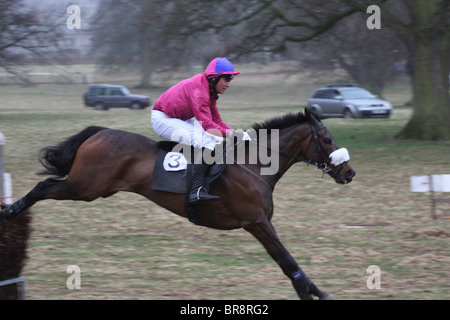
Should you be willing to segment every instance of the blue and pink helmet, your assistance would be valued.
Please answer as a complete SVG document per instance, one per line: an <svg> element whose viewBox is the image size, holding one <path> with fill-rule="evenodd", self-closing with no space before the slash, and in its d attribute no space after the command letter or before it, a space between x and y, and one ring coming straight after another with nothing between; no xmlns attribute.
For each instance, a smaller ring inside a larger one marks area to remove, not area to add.
<svg viewBox="0 0 450 320"><path fill-rule="evenodd" d="M235 71L233 66L229 60L227 58L223 57L217 57L210 62L205 70L205 75L207 78L211 78L224 75L229 75L233 76L241 73Z"/></svg>

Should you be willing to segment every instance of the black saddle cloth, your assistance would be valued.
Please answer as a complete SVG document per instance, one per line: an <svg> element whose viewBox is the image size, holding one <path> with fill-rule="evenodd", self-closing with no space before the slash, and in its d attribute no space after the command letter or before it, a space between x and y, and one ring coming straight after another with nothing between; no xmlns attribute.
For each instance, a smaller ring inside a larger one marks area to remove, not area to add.
<svg viewBox="0 0 450 320"><path fill-rule="evenodd" d="M169 141L161 141L157 143L159 150L154 168L151 186L152 189L180 194L186 194L190 191L192 183L191 169L193 164L193 156L196 150L191 146L187 146L181 150L190 150L190 155L185 155L187 162L187 169L176 171L166 171L163 164L167 153L172 152L178 143ZM205 181L205 187L209 193L211 183L219 177L225 169L225 150L223 156L223 160L221 164L216 163L210 166Z"/></svg>

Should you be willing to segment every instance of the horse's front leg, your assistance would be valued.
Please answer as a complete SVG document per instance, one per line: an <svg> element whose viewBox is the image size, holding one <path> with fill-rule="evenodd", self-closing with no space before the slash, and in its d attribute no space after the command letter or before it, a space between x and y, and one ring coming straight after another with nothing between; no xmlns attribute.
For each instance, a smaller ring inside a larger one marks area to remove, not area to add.
<svg viewBox="0 0 450 320"><path fill-rule="evenodd" d="M300 298L309 300L312 299L312 295L319 297L321 299L332 299L329 295L319 290L297 264L296 262L279 240L274 228L267 218L262 218L263 221L259 221L246 226L244 228L259 240L263 245L269 254L278 264L284 273L291 281L297 293Z"/></svg>

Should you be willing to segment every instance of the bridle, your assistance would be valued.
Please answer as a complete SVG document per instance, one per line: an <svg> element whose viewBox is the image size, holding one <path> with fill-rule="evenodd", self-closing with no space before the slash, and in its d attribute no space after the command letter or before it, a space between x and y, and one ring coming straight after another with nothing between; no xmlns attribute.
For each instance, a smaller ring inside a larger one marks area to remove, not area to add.
<svg viewBox="0 0 450 320"><path fill-rule="evenodd" d="M343 161L338 170L336 170L330 167L331 160L321 161L314 161L311 159L296 156L286 152L279 150L279 154L292 158L296 162L303 162L309 165L315 165L318 169L322 171L322 178L328 173L334 173L331 178L333 178L337 176L349 161ZM323 154L322 150L324 149L318 138L318 132L326 128L326 125L316 121L321 126L315 129L314 125L309 125L312 132L312 136L311 137L307 148L304 155L307 155L310 148L314 142L315 146L317 147L317 151L319 155L323 158Z"/></svg>
<svg viewBox="0 0 450 320"><path fill-rule="evenodd" d="M331 168L330 165L332 162L331 155L340 149L338 149L328 155L327 159L323 161L314 161L309 158L300 157L284 151L280 150L275 150L279 154L290 158L294 160L294 163L299 162L303 162L309 165L313 165L322 171L322 179L326 174L330 173L331 179L337 177L348 162L348 160L342 161L337 164L334 164L336 168L339 166L338 170ZM304 155L307 155L309 150L313 144L316 146L319 155L323 158L324 152L321 150L325 150L319 140L318 132L319 132L327 127L313 116L315 124L320 125L317 129L313 124L309 124L312 134ZM262 145L257 139L255 140L250 140L255 143L260 147L263 147L275 151L274 149L266 145L267 146ZM238 144L238 140L234 146L236 147ZM279 173L275 173L280 179Z"/></svg>

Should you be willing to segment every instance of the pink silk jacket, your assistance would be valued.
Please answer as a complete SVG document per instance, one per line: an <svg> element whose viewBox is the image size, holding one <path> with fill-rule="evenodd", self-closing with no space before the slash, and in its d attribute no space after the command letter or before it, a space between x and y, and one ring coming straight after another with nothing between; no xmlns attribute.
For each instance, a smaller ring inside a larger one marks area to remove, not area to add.
<svg viewBox="0 0 450 320"><path fill-rule="evenodd" d="M221 118L217 106L216 101L210 98L209 84L204 74L198 74L171 87L158 98L155 103L153 109L162 111L168 116L183 120L187 120L194 117L200 122L205 131L212 129L218 130L225 138L227 134L227 130L231 129L228 125L223 122Z"/></svg>

